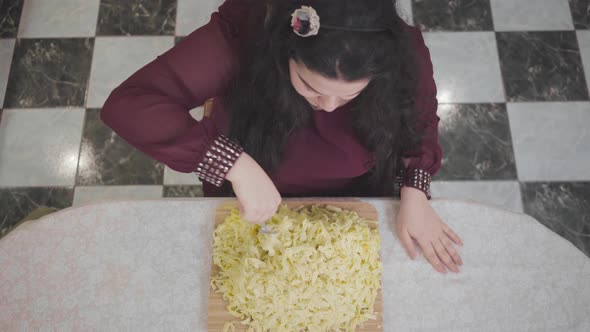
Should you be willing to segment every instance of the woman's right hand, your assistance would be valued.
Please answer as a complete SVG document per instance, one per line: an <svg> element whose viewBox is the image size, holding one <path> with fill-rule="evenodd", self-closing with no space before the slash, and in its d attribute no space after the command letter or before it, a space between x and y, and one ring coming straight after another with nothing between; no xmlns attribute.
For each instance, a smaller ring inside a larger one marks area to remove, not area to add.
<svg viewBox="0 0 590 332"><path fill-rule="evenodd" d="M231 182L234 191L238 199L242 218L250 222L262 224L273 216L281 202L281 197L274 184L264 170L260 167L256 161L247 154L243 152L226 175L226 179Z"/></svg>

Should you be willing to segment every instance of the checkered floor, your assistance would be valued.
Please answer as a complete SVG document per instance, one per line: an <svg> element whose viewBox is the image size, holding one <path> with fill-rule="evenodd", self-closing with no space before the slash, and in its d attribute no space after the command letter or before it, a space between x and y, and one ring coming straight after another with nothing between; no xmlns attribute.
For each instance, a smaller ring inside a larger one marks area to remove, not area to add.
<svg viewBox="0 0 590 332"><path fill-rule="evenodd" d="M431 52L438 90L441 141L444 153L443 166L433 185L434 196L475 200L531 215L590 255L590 124L589 92L585 77L590 77L590 0L401 0L397 6L406 20L422 29ZM97 114L110 91L133 72L171 47L181 38L208 21L209 15L220 4L220 0L0 0L0 166L0 237L39 204L62 208L108 199L136 199L203 195L195 175L177 173L137 152L101 123ZM202 110L196 109L191 112L198 118Z"/></svg>

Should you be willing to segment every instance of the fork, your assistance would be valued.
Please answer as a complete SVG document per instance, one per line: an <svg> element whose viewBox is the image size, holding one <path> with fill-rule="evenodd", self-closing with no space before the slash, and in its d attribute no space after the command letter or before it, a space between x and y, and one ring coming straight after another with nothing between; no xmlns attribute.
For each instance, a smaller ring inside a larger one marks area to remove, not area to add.
<svg viewBox="0 0 590 332"><path fill-rule="evenodd" d="M267 226L266 224L262 224L260 230L258 231L264 234L274 234L278 232L274 231Z"/></svg>

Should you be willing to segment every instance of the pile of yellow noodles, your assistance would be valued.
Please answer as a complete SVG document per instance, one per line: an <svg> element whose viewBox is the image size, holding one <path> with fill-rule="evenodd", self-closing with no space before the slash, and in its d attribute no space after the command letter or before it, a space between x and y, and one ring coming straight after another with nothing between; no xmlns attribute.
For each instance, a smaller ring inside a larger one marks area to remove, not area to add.
<svg viewBox="0 0 590 332"><path fill-rule="evenodd" d="M212 277L211 285L229 304L227 309L249 327L249 331L327 331L339 329L351 331L364 322L375 317L373 306L380 286L381 264L379 260L380 238L377 230L368 227L367 222L354 212L333 207L323 207L315 206L294 210L282 205L278 212L267 224L276 234L258 233L260 226L242 220L237 210L232 211L225 221L217 227L214 233L213 261L219 268L219 273ZM226 324L226 329L231 329L233 324Z"/></svg>

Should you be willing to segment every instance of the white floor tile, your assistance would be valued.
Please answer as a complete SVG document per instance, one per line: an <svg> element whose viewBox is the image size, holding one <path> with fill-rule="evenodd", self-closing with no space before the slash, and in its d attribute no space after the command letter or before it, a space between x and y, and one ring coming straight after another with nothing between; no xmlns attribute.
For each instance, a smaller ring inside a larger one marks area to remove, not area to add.
<svg viewBox="0 0 590 332"><path fill-rule="evenodd" d="M490 4L491 6L494 24L496 31L539 31L562 30L574 30L572 16L569 7L568 0L491 0Z"/></svg>
<svg viewBox="0 0 590 332"><path fill-rule="evenodd" d="M164 185L200 185L203 183L199 179L195 173L184 173L175 171L166 166L164 172Z"/></svg>
<svg viewBox="0 0 590 332"><path fill-rule="evenodd" d="M9 73L12 60L15 43L15 39L0 39L0 108L2 108L6 91Z"/></svg>
<svg viewBox="0 0 590 332"><path fill-rule="evenodd" d="M495 36L493 32L431 32L424 34L425 41L430 50L438 92L437 98L440 103L466 103L489 102L505 102L505 96L502 81L498 55Z"/></svg>
<svg viewBox="0 0 590 332"><path fill-rule="evenodd" d="M2 121L0 125L0 187L33 186L74 186L84 118L84 109L69 108L57 109L10 109L4 110Z"/></svg>
<svg viewBox="0 0 590 332"><path fill-rule="evenodd" d="M473 201L498 207L510 211L522 213L523 209L519 183L515 181L432 181L431 188L433 198L446 198Z"/></svg>
<svg viewBox="0 0 590 332"><path fill-rule="evenodd" d="M180 36L184 36L188 35L195 30L209 22L211 14L217 11L218 7L223 4L224 0L201 0L197 1L193 0L178 0L177 10L176 31L176 35Z"/></svg>
<svg viewBox="0 0 590 332"><path fill-rule="evenodd" d="M200 121L203 117L204 113L204 109L201 105L200 107L197 107L189 111L192 117L197 120Z"/></svg>
<svg viewBox="0 0 590 332"><path fill-rule="evenodd" d="M75 188L73 206L78 206L108 201L135 200L143 200L158 199L162 198L163 186L145 186L137 185L135 186L78 186Z"/></svg>
<svg viewBox="0 0 590 332"><path fill-rule="evenodd" d="M25 0L22 12L18 35L21 38L67 37L79 37L94 36L96 31L100 0Z"/></svg>
<svg viewBox="0 0 590 332"><path fill-rule="evenodd" d="M142 36L138 37L96 37L88 91L88 96L87 107L92 108L101 108L111 92L111 91L136 71L172 47L174 43L174 37L170 36L165 36L147 37Z"/></svg>
<svg viewBox="0 0 590 332"><path fill-rule="evenodd" d="M412 0L398 0L396 4L398 12L402 19L404 19L409 25L413 25L414 23L413 19Z"/></svg>
<svg viewBox="0 0 590 332"><path fill-rule="evenodd" d="M521 181L590 181L590 132L587 127L590 122L590 102L541 102L539 103L508 103L507 105L518 174Z"/></svg>
<svg viewBox="0 0 590 332"><path fill-rule="evenodd" d="M583 64L586 81L590 92L590 30L576 30L582 60Z"/></svg>

